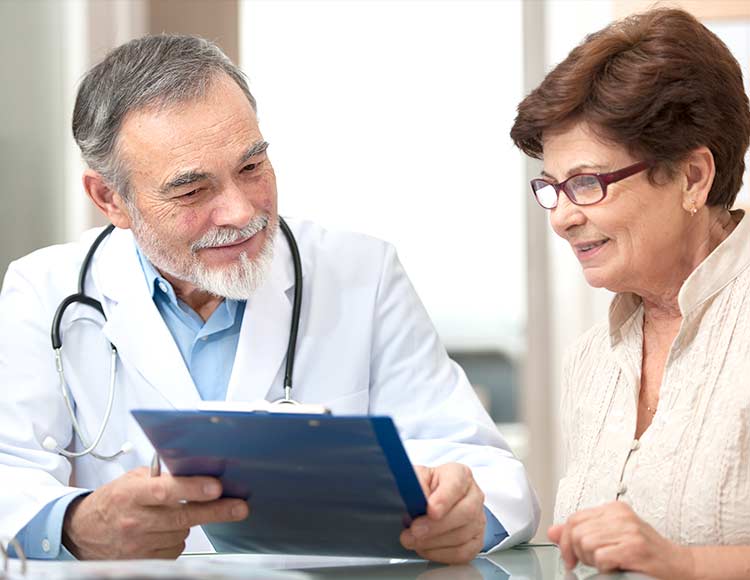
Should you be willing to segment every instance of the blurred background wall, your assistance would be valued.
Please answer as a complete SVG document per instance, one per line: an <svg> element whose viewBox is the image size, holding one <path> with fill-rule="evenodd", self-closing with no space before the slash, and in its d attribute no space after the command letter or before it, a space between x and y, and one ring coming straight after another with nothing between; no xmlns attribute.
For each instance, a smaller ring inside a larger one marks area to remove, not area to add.
<svg viewBox="0 0 750 580"><path fill-rule="evenodd" d="M551 517L557 480L562 469L557 418L559 374L563 349L587 328L605 317L610 293L587 288L569 248L551 235L545 213L534 202L526 184L542 167L514 150L507 135L519 100L586 35L618 17L654 4L635 0L400 0L1 0L0 5L0 184L4 211L0 212L0 276L10 261L44 245L75 239L84 229L102 223L80 187L82 164L70 133L70 118L78 80L111 48L144 33L176 32L198 34L216 41L246 72L259 103L259 118L277 172L281 213L378 236L393 242L452 356L460 362L513 448L525 462L542 502L544 517L540 540ZM745 0L687 1L676 2L697 14L729 44L747 73L750 60L750 4Z"/></svg>

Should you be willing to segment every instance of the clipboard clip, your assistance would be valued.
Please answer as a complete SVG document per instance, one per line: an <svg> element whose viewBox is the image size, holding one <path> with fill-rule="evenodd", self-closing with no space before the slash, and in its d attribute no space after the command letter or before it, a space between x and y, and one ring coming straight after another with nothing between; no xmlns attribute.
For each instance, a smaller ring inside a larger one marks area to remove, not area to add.
<svg viewBox="0 0 750 580"><path fill-rule="evenodd" d="M2 554L3 561L2 566L2 572L0 572L0 578L4 579L8 579L12 578L9 571L10 559L9 548L12 547L15 552L17 557L21 564L21 575L26 577L27 569L27 559L19 542L14 538L6 542L0 541L0 551Z"/></svg>
<svg viewBox="0 0 750 580"><path fill-rule="evenodd" d="M317 404L310 404L300 403L291 399L282 398L272 402L261 400L253 402L233 401L207 401L198 403L197 409L201 411L226 412L237 412L246 413L250 412L263 413L296 414L321 414L330 415L332 411L323 405Z"/></svg>

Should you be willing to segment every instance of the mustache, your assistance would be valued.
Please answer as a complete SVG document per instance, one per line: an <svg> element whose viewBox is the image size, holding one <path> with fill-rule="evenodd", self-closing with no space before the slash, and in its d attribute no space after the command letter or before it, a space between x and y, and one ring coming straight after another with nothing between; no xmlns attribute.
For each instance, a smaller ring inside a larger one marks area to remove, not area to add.
<svg viewBox="0 0 750 580"><path fill-rule="evenodd" d="M270 221L269 215L259 215L253 217L247 225L242 228L224 227L217 228L209 231L191 245L191 251L196 252L202 249L228 245L246 239L255 235L267 227Z"/></svg>

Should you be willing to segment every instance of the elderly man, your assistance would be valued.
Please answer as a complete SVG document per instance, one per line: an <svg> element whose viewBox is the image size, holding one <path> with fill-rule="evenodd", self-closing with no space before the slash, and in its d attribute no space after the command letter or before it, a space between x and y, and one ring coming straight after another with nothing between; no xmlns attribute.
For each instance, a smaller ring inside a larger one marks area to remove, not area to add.
<svg viewBox="0 0 750 580"><path fill-rule="evenodd" d="M0 535L16 536L30 557L124 558L177 556L185 549L206 549L201 524L251 518L246 501L222 497L220 481L207 477L149 477L144 467L154 451L128 412L134 408L192 408L202 400L243 401L281 397L294 281L290 250L278 233L276 179L256 117L255 102L240 71L212 44L199 38L163 35L137 39L114 50L83 79L75 106L72 131L87 164L82 180L86 194L116 228L95 251L81 283L87 295L102 303L102 314L85 304L71 304L60 320L65 385L60 384L49 342L49 329L58 304L72 292L96 232L85 233L80 242L40 250L10 265L0 300L0 481ZM480 552L530 539L536 528L539 510L521 464L511 454L474 395L462 371L448 359L391 246L364 236L326 231L308 222L290 223L300 248L304 293L296 356L297 400L328 405L334 412L392 415L428 498L428 512L401 534L400 542L423 558L447 563L468 561ZM117 375L108 391L111 360L115 360ZM116 360L109 356L109 342L116 347Z"/></svg>

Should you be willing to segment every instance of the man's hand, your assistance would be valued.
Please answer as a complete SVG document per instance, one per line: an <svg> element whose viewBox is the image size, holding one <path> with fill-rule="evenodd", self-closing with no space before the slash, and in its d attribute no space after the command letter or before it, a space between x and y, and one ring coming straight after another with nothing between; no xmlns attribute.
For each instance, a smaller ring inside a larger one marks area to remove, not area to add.
<svg viewBox="0 0 750 580"><path fill-rule="evenodd" d="M63 543L72 554L81 559L176 558L183 551L190 527L207 523L242 520L248 516L248 504L242 499L219 499L222 489L219 480L209 477L173 477L167 474L157 477L149 477L148 469L140 468L127 473L72 504L67 511L63 527Z"/></svg>
<svg viewBox="0 0 750 580"><path fill-rule="evenodd" d="M548 531L549 539L559 546L566 567L569 571L579 562L596 568L601 572L620 570L640 572L658 578L676 578L687 579L692 577L692 555L689 548L673 543L662 536L636 515L630 506L623 502L615 501L596 508L582 510L574 514L563 524L551 526Z"/></svg>
<svg viewBox="0 0 750 580"><path fill-rule="evenodd" d="M414 520L410 528L402 532L400 539L403 546L408 549L413 550L422 558L446 564L468 563L482 550L486 520L483 507L484 495L477 485L469 468L461 464L451 463L432 468L415 465L415 470L428 502L427 514Z"/></svg>

